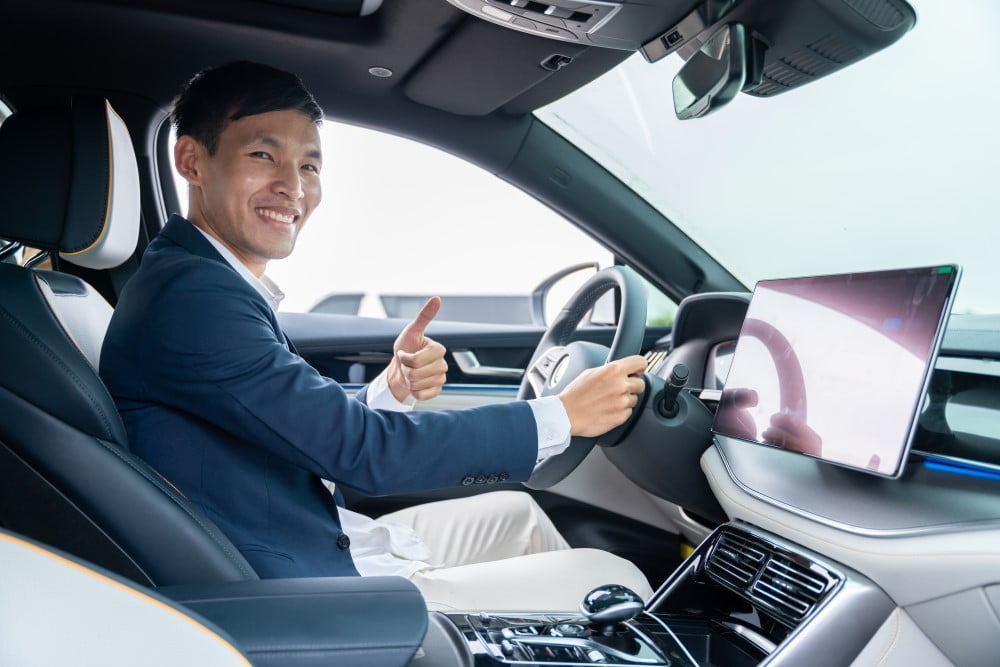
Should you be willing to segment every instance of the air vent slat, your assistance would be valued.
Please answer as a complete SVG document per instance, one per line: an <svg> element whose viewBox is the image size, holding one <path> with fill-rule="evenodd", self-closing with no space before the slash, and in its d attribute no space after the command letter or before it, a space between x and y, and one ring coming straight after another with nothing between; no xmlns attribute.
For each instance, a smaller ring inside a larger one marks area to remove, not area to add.
<svg viewBox="0 0 1000 667"><path fill-rule="evenodd" d="M753 571L733 566L720 560L716 560L714 563L717 569L720 569L731 576L736 582L747 583L755 576Z"/></svg>
<svg viewBox="0 0 1000 667"><path fill-rule="evenodd" d="M754 587L753 591L758 599L762 599L785 614L794 618L802 617L808 610L812 606L810 602L792 597L783 591L765 582L758 582Z"/></svg>
<svg viewBox="0 0 1000 667"><path fill-rule="evenodd" d="M747 540L724 534L718 541L709 558L709 572L725 583L738 588L748 585L756 575L766 556L764 551Z"/></svg>
<svg viewBox="0 0 1000 667"><path fill-rule="evenodd" d="M827 583L824 579L806 572L796 566L791 566L782 562L777 559L773 559L768 565L767 570L773 571L776 575L785 577L793 581L810 592L817 595L823 592Z"/></svg>

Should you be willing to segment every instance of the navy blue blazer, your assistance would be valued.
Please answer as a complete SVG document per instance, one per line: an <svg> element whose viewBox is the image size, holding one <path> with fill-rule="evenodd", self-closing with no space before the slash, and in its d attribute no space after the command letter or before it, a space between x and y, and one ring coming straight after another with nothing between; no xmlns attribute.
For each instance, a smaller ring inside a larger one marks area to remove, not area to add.
<svg viewBox="0 0 1000 667"><path fill-rule="evenodd" d="M221 528L262 577L357 575L341 529L336 503L321 482L322 477L376 495L460 485L465 477L499 475L522 481L530 475L537 453L537 432L530 406L521 401L456 411L396 413L367 408L363 392L352 398L334 381L324 377L295 353L267 302L223 259L195 226L175 215L147 248L138 271L122 292L102 348L99 373L116 401L134 451L174 484Z"/></svg>

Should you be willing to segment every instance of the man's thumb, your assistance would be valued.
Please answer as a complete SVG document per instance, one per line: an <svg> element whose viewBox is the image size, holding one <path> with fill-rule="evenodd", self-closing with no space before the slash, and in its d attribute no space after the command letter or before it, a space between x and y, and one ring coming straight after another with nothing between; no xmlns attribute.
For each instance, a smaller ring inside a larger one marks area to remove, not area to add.
<svg viewBox="0 0 1000 667"><path fill-rule="evenodd" d="M409 326L410 334L423 335L426 328L440 310L442 302L439 296L432 296L427 301Z"/></svg>

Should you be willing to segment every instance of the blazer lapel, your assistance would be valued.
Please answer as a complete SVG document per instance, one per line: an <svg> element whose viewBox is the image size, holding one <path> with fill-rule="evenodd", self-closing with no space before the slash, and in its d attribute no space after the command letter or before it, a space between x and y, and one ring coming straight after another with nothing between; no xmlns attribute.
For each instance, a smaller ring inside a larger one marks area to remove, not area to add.
<svg viewBox="0 0 1000 667"><path fill-rule="evenodd" d="M236 279L254 298L259 300L266 306L270 314L270 319L276 335L281 342L291 351L297 354L296 349L277 321L276 315L260 294L239 274L194 225L180 215L174 214L160 232L161 235L194 255L220 262L232 271Z"/></svg>

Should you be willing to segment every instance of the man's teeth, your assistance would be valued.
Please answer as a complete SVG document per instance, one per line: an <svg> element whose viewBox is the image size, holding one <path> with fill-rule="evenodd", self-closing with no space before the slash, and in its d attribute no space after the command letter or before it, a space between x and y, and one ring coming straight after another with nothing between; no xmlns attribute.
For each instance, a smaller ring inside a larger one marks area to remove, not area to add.
<svg viewBox="0 0 1000 667"><path fill-rule="evenodd" d="M257 214L282 223L290 224L294 222L295 215L283 215L272 210L261 208L256 208L255 210Z"/></svg>

